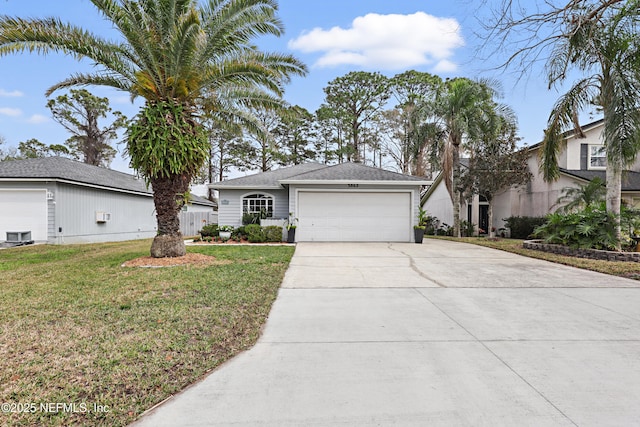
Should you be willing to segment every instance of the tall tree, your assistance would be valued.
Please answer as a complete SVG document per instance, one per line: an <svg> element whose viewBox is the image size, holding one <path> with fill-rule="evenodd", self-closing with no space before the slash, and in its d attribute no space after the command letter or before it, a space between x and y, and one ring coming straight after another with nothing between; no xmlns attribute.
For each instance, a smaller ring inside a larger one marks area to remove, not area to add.
<svg viewBox="0 0 640 427"><path fill-rule="evenodd" d="M604 119L603 141L607 151L607 210L619 219L621 194L621 172L636 156L640 147L640 107L638 98L640 75L640 50L639 46L640 0L596 0L537 2L535 11L531 12L512 0L500 0L495 19L486 20L486 39L501 46L500 50L509 52L503 67L514 67L525 74L539 62L546 62L550 88L565 82L572 72L581 76L557 102L550 115L541 150L541 171L548 182L558 178L558 155L565 145L561 132L573 126L578 136L582 134L578 121L578 113L592 103L601 106ZM620 230L619 223L616 229L619 238Z"/></svg>
<svg viewBox="0 0 640 427"><path fill-rule="evenodd" d="M338 163L342 163L346 156L347 148L346 133L345 129L346 125L340 113L326 104L322 104L315 113L316 122L319 129L318 135L322 146L323 157L323 161L326 165L335 159Z"/></svg>
<svg viewBox="0 0 640 427"><path fill-rule="evenodd" d="M267 171L271 170L275 164L279 149L274 134L277 128L280 124L280 119L278 109L264 108L253 109L252 113L255 117L257 122L255 126L245 127L242 140L233 146L234 165L242 171L254 170Z"/></svg>
<svg viewBox="0 0 640 427"><path fill-rule="evenodd" d="M490 237L495 237L495 231L492 226L493 222L493 208L495 195L509 188L526 184L532 177L528 165L529 152L526 148L518 149L517 144L518 139L516 135L517 127L515 117L510 110L500 108L496 105L496 111L487 115L484 121L479 124L478 134L474 142L469 148L470 157L468 169L460 177L464 187L471 189L471 193L481 195L488 203L488 232Z"/></svg>
<svg viewBox="0 0 640 427"><path fill-rule="evenodd" d="M362 161L361 144L362 127L376 116L385 105L390 96L389 79L377 72L373 73L361 71L358 72L351 72L343 76L330 81L324 89L325 95L325 102L328 107L334 109L348 124L349 134L352 150L347 156L347 160Z"/></svg>
<svg viewBox="0 0 640 427"><path fill-rule="evenodd" d="M117 41L98 36L80 27L64 23L55 18L31 19L4 16L0 17L0 54L28 51L42 53L61 52L79 59L89 59L96 67L96 72L75 75L51 87L47 95L58 89L81 85L106 85L143 97L147 100L128 131L127 151L131 157L131 164L152 184L159 232L150 248L153 257L180 256L186 253L179 227L179 213L184 203L192 179L208 156L208 138L198 118L198 109L201 105L223 117L236 116L244 105L279 105L284 85L292 74L305 74L305 66L291 56L260 52L252 41L256 36L268 34L280 36L283 30L281 22L277 16L277 4L271 0L91 0L97 9L119 34Z"/></svg>
<svg viewBox="0 0 640 427"><path fill-rule="evenodd" d="M486 81L475 81L465 78L457 78L446 81L444 90L438 94L434 107L435 114L439 117L442 128L446 136L442 169L443 177L453 205L454 227L454 236L460 237L460 209L464 187L461 182L460 153L463 143L477 137L480 124L487 119L487 115L492 113L495 106L493 99L497 91Z"/></svg>
<svg viewBox="0 0 640 427"><path fill-rule="evenodd" d="M399 112L397 134L398 139L394 144L396 148L394 158L402 152L403 169L408 173L419 176L428 176L436 167L436 158L433 154L437 153L440 144L442 132L440 132L434 112L435 101L438 95L443 89L443 81L437 76L412 70L394 76L391 80L391 91L398 103L396 108Z"/></svg>
<svg viewBox="0 0 640 427"><path fill-rule="evenodd" d="M96 97L85 89L76 90L71 88L70 94L61 95L48 101L47 106L51 111L54 119L73 135L67 139L66 144L70 152L76 159L80 159L85 163L108 168L117 151L110 145L110 141L116 138L118 130L126 127L127 119L120 111L111 111L108 98ZM98 119L105 118L110 112L115 118L110 125L101 128L98 123Z"/></svg>
<svg viewBox="0 0 640 427"><path fill-rule="evenodd" d="M606 186L606 210L616 218L616 238L620 241L620 222L622 173L625 168L633 164L640 149L640 65L640 45L638 41L640 34L640 2L633 2L616 8L610 8L606 14L595 15L592 9L576 9L570 19L563 23L570 28L565 32L569 35L560 39L548 63L550 87L565 80L569 69L575 67L583 75L556 103L550 115L541 148L541 169L546 180L556 180L559 175L558 155L565 143L562 133L568 127L577 125L577 112L594 103L602 108L604 124L603 141L607 155Z"/></svg>
<svg viewBox="0 0 640 427"><path fill-rule="evenodd" d="M18 143L18 155L13 159L20 159L41 158L55 156L62 156L66 157L70 155L68 148L62 145L58 144L47 145L34 138Z"/></svg>
<svg viewBox="0 0 640 427"><path fill-rule="evenodd" d="M280 119L279 124L274 131L274 138L276 139L279 150L276 156L280 165L295 165L315 160L320 147L314 147L314 142L316 138L314 124L314 116L304 108L299 106L293 106L280 110L278 113Z"/></svg>

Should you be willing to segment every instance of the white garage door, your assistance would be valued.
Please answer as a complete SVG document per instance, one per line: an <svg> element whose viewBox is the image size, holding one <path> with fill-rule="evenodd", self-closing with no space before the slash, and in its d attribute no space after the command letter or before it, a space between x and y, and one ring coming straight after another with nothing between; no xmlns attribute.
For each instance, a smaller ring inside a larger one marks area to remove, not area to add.
<svg viewBox="0 0 640 427"><path fill-rule="evenodd" d="M0 190L0 241L6 240L6 231L31 231L32 240L47 241L47 207L46 190Z"/></svg>
<svg viewBox="0 0 640 427"><path fill-rule="evenodd" d="M407 242L411 241L411 198L409 192L318 192L300 191L298 195L298 225L296 233L296 241L380 241Z"/></svg>

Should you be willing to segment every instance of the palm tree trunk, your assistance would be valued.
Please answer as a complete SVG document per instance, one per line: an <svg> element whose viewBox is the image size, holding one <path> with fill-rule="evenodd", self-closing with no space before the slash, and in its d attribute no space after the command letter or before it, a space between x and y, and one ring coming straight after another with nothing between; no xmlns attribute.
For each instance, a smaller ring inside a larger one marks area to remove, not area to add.
<svg viewBox="0 0 640 427"><path fill-rule="evenodd" d="M455 237L461 237L460 222L460 210L462 195L459 190L460 182L460 160L459 145L453 145L453 156L452 160L453 164L452 191L453 195L452 199L453 203L453 233Z"/></svg>
<svg viewBox="0 0 640 427"><path fill-rule="evenodd" d="M181 174L168 177L159 177L150 179L153 188L154 198L158 228L158 234L154 239L151 249L151 256L157 258L182 256L186 254L186 250L183 238L180 229L179 214L184 204L185 195L189 189L190 177L186 174Z"/></svg>
<svg viewBox="0 0 640 427"><path fill-rule="evenodd" d="M616 250L621 251L621 244L620 240L621 236L620 218L621 208L621 197L622 168L620 164L612 164L608 161L608 166L606 172L606 209L608 213L613 214L616 222L615 225L615 233L617 241L617 245Z"/></svg>

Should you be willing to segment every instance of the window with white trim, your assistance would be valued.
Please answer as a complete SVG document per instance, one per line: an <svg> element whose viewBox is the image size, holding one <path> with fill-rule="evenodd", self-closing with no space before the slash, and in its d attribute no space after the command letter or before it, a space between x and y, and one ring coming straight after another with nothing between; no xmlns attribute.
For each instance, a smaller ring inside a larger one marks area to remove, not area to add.
<svg viewBox="0 0 640 427"><path fill-rule="evenodd" d="M256 193L248 195L242 198L242 208L244 214L261 214L269 218L273 216L274 204L274 200L272 196L265 194Z"/></svg>
<svg viewBox="0 0 640 427"><path fill-rule="evenodd" d="M606 153L605 149L603 145L589 145L589 169L606 169Z"/></svg>

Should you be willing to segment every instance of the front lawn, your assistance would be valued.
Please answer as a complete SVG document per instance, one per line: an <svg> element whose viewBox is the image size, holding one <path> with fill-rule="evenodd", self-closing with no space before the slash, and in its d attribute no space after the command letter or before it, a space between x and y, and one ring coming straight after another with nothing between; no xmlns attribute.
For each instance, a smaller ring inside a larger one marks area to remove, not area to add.
<svg viewBox="0 0 640 427"><path fill-rule="evenodd" d="M290 247L233 246L189 247L187 251L216 256L217 263L207 266L182 266L167 268L125 268L120 265L128 260L149 254L150 241L132 241L106 244L24 247L0 251L0 425L92 425L117 426L129 424L144 411L197 380L229 358L253 345L268 314L294 250Z"/></svg>
<svg viewBox="0 0 640 427"><path fill-rule="evenodd" d="M536 250L522 248L523 240L513 239L505 239L491 240L486 238L472 237L457 238L437 236L439 237L430 236L428 237L457 241L479 245L518 254L529 257L541 259L570 266L633 279L640 279L640 263L632 262L623 262L596 260L560 255Z"/></svg>

